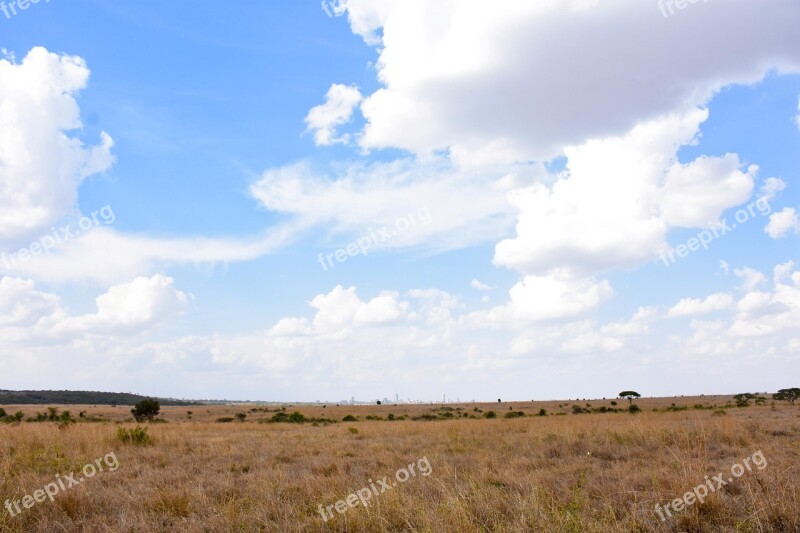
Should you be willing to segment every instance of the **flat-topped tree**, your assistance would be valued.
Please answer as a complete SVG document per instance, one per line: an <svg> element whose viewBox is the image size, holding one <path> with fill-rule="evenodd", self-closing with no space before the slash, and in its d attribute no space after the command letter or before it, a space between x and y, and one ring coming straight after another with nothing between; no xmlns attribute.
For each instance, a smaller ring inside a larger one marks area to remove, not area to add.
<svg viewBox="0 0 800 533"><path fill-rule="evenodd" d="M634 391L621 391L618 396L621 398L629 399L629 403L632 403L633 398L640 398L641 396L638 392Z"/></svg>
<svg viewBox="0 0 800 533"><path fill-rule="evenodd" d="M774 400L788 401L792 406L796 400L800 399L800 388L789 388L787 389L780 389L777 393L772 395Z"/></svg>

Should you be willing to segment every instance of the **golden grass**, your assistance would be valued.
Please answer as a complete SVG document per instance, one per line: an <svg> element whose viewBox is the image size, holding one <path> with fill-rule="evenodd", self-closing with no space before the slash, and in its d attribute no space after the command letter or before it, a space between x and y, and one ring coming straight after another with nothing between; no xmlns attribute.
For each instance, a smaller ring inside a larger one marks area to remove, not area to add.
<svg viewBox="0 0 800 533"><path fill-rule="evenodd" d="M526 402L477 405L481 410L497 410L498 419L459 419L439 421L364 421L365 415L420 415L437 406L287 406L310 417L337 419L351 413L360 420L329 425L259 424L254 421L274 413L249 413L247 422L215 423L217 418L247 411L252 406L172 407L162 409L166 424L150 424L153 447L125 446L116 440L116 427L130 427L128 407L63 406L75 415L80 411L108 419L109 423L78 423L61 430L53 423L0 424L0 503L31 493L60 475L78 470L113 450L121 466L114 472L105 472L14 517L0 508L0 532L100 531L115 532L229 531L454 532L490 531L639 532L664 531L717 532L800 532L800 408L783 405L728 409L726 415L715 416L712 411L651 412L653 407L726 402L726 397L638 401L644 412L634 416L624 413L590 414L503 419L509 407L533 415L544 406L550 413L569 412L573 402ZM656 503L664 504L690 491L707 476L723 472L760 449L769 463L765 470L747 473L701 504L694 504L664 524L654 512ZM369 508L358 506L325 522L317 510L338 500L426 456L434 470L429 477L417 476L374 498ZM4 406L10 414L20 409L30 415L44 407ZM473 404L462 404L457 414L476 414ZM590 400L591 406L609 405L608 401Z"/></svg>

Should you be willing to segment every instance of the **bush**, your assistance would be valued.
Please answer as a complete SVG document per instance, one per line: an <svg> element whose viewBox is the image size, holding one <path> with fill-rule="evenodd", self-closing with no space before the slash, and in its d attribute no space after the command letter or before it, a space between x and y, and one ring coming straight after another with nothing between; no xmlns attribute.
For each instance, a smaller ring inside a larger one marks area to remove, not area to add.
<svg viewBox="0 0 800 533"><path fill-rule="evenodd" d="M0 423L16 423L21 422L24 417L24 415L20 410L13 415L8 415L4 409L0 408Z"/></svg>
<svg viewBox="0 0 800 533"><path fill-rule="evenodd" d="M151 437L149 436L147 427L139 427L138 425L134 428L127 429L125 428L118 428L116 436L118 440L124 444L130 444L136 446L145 446L152 445L153 442Z"/></svg>
<svg viewBox="0 0 800 533"><path fill-rule="evenodd" d="M160 403L156 400L146 399L137 403L131 410L131 412L137 422L141 422L145 420L152 421L154 417L158 415L160 411Z"/></svg>
<svg viewBox="0 0 800 533"><path fill-rule="evenodd" d="M299 412L295 411L290 414L286 414L285 412L279 412L274 415L268 420L259 420L260 423L266 422L269 423L295 423L300 424L308 422L311 423L323 424L336 423L332 420L323 418L309 418Z"/></svg>
<svg viewBox="0 0 800 533"><path fill-rule="evenodd" d="M506 413L503 418L514 418L523 417L525 416L524 412L520 411L513 411Z"/></svg>
<svg viewBox="0 0 800 533"><path fill-rule="evenodd" d="M246 413L242 413L240 412L235 415L237 420L240 422L244 422L247 416L247 414Z"/></svg>
<svg viewBox="0 0 800 533"><path fill-rule="evenodd" d="M614 406L618 405L616 401L613 400L609 403L613 406Z"/></svg>
<svg viewBox="0 0 800 533"><path fill-rule="evenodd" d="M352 415L347 415L341 420L347 422L357 421L357 418Z"/></svg>
<svg viewBox="0 0 800 533"><path fill-rule="evenodd" d="M484 418L490 419L492 418L496 418L496 414L494 411L490 410L491 411L487 411L483 414Z"/></svg>
<svg viewBox="0 0 800 533"><path fill-rule="evenodd" d="M234 417L221 417L216 420L219 423L228 423L234 421Z"/></svg>
<svg viewBox="0 0 800 533"><path fill-rule="evenodd" d="M630 404L628 410L629 413L634 414L642 412L638 405L634 404Z"/></svg>
<svg viewBox="0 0 800 533"><path fill-rule="evenodd" d="M543 408L541 408L538 413L538 416L547 416L547 411Z"/></svg>
<svg viewBox="0 0 800 533"><path fill-rule="evenodd" d="M358 432L357 428L353 427L348 427L348 431L352 434L358 434Z"/></svg>
<svg viewBox="0 0 800 533"><path fill-rule="evenodd" d="M71 415L70 411L66 410L58 417L58 425L59 429L63 429L67 427L71 424L77 422Z"/></svg>

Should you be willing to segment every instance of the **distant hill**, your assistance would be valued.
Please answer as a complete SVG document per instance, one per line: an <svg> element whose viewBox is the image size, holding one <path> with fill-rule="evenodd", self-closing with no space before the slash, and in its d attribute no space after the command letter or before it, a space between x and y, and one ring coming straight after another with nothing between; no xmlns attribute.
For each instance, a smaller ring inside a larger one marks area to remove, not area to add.
<svg viewBox="0 0 800 533"><path fill-rule="evenodd" d="M133 405L142 400L150 398L158 400L162 406L202 405L202 402L181 400L166 398L154 398L137 394L90 391L31 391L27 390L23 391L0 390L0 405L31 404L55 404L128 405Z"/></svg>

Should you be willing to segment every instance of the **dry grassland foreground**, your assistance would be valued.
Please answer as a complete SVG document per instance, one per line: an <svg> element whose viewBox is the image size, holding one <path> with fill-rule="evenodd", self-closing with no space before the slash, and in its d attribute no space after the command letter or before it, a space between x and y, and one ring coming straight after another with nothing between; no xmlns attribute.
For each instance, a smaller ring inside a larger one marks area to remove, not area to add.
<svg viewBox="0 0 800 533"><path fill-rule="evenodd" d="M4 532L399 532L800 532L800 407L781 402L737 408L730 405L731 397L639 399L640 414L628 414L626 401L595 400L482 404L352 406L292 405L246 405L166 407L145 432L136 432L129 406L50 406L82 414L76 423L28 422L43 406L2 406L10 414L23 411L23 422L0 423L0 504L0 529Z"/></svg>

